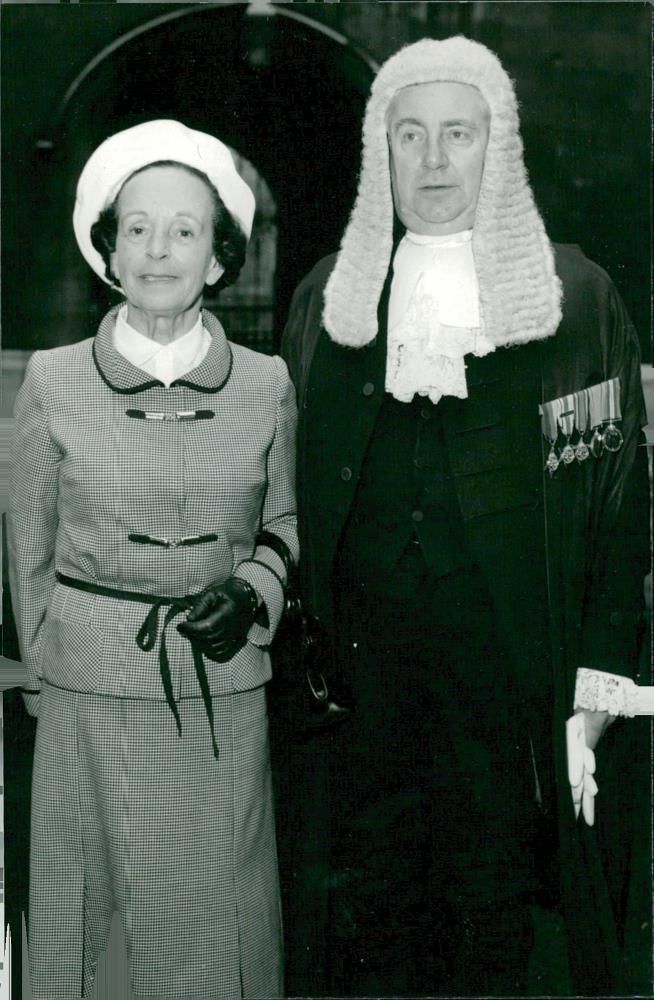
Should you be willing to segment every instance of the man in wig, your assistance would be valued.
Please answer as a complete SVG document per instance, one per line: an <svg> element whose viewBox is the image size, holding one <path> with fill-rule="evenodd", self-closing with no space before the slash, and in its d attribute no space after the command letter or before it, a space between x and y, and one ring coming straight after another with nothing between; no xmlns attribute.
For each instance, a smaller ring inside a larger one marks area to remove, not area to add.
<svg viewBox="0 0 654 1000"><path fill-rule="evenodd" d="M619 815L621 844L629 844L634 811L629 802L633 702L637 673L643 580L647 572L646 497L640 431L645 422L636 335L610 278L575 246L554 246L548 238L525 173L514 86L493 52L463 37L418 41L384 63L372 86L363 129L363 155L357 199L338 253L319 262L296 290L282 347L300 398L299 475L303 602L327 636L322 655L329 719L346 719L325 733L324 863L313 867L314 939L306 947L329 995L527 995L533 910L546 867L547 890L562 901L575 990L596 995L619 989L625 870L609 833ZM603 863L603 850L613 852L610 870Z"/></svg>

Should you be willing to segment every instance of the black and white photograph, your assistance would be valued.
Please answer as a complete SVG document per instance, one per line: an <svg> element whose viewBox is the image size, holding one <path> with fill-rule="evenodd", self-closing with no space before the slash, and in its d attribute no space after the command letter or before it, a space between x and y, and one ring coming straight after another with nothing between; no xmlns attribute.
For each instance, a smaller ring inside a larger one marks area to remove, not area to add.
<svg viewBox="0 0 654 1000"><path fill-rule="evenodd" d="M0 659L0 772L2 860L0 1000L274 1000L278 998L654 998L654 690L652 620L654 381L652 265L653 6L639 0L478 0L171 3L1 0L1 382L2 645Z"/></svg>

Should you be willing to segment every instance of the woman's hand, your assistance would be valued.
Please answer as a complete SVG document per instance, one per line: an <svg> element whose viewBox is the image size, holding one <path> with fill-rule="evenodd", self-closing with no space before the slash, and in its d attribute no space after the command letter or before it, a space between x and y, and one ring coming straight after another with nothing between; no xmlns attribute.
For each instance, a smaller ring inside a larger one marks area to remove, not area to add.
<svg viewBox="0 0 654 1000"><path fill-rule="evenodd" d="M222 583L212 585L197 596L188 614L186 621L177 626L179 632L200 649L206 657L219 662L227 662L245 645L248 633L258 610L259 599L255 590L247 581L236 577L231 577Z"/></svg>

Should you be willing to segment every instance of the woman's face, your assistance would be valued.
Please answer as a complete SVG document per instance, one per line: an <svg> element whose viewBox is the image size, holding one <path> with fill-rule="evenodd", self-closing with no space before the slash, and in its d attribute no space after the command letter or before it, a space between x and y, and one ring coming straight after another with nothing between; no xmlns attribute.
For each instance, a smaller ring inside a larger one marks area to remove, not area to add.
<svg viewBox="0 0 654 1000"><path fill-rule="evenodd" d="M118 221L115 252L111 256L111 269L118 279L130 305L148 314L174 316L187 311L200 301L205 283L214 285L223 271L213 252L213 202L210 190L201 179L178 167L156 166L141 171L126 182L119 195L116 208Z"/></svg>

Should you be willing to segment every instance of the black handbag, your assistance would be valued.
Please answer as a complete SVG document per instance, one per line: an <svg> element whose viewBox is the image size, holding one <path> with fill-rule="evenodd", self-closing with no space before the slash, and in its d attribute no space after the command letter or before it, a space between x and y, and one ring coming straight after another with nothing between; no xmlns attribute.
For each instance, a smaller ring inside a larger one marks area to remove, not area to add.
<svg viewBox="0 0 654 1000"><path fill-rule="evenodd" d="M302 610L302 645L304 674L309 704L309 714L307 720L307 729L329 727L344 722L352 712L330 688L326 676L328 672L325 661L329 655L330 644L323 628L315 617Z"/></svg>
<svg viewBox="0 0 654 1000"><path fill-rule="evenodd" d="M276 689L292 695L295 708L294 728L306 733L332 727L345 721L352 714L330 680L329 662L331 657L331 645L329 637L319 621L303 607L294 573L287 586L284 616L274 645L284 647L281 655L276 662ZM300 691L298 691L298 676L300 679Z"/></svg>

